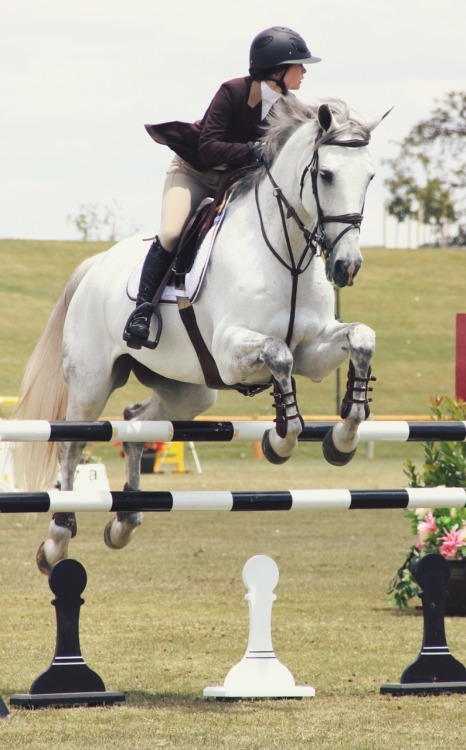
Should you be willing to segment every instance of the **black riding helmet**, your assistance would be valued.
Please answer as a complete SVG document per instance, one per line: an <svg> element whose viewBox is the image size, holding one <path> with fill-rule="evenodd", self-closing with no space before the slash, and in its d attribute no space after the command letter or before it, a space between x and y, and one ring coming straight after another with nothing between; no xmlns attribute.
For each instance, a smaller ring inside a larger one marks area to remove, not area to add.
<svg viewBox="0 0 466 750"><path fill-rule="evenodd" d="M282 65L301 64L311 64L319 62L321 58L313 56L308 48L306 43L298 33L286 27L274 26L261 32L253 39L250 50L249 62L251 71L268 71Z"/></svg>

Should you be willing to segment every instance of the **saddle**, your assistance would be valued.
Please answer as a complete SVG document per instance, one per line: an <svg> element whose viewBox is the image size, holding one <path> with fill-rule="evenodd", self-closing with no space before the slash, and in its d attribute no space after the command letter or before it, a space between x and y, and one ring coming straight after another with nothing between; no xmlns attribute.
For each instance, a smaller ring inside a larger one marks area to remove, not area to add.
<svg viewBox="0 0 466 750"><path fill-rule="evenodd" d="M231 186L238 180L244 171L244 167L231 173L221 185L214 198L205 198L199 205L192 216L186 222L179 239L174 267L174 276L184 278L191 269L197 252L215 220L221 213L226 204Z"/></svg>

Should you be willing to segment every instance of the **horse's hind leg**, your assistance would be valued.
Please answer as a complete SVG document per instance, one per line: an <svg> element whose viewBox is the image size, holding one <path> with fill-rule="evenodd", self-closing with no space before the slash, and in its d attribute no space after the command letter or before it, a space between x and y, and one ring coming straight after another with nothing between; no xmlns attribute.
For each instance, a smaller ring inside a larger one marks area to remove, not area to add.
<svg viewBox="0 0 466 750"><path fill-rule="evenodd" d="M216 397L216 392L203 386L181 383L164 379L154 375L154 382L156 386L151 397L141 404L132 404L125 409L124 416L126 420L190 420L214 404ZM142 512L119 511L114 518L106 526L104 532L104 539L107 546L113 549L120 549L124 547L130 542L136 528L141 524L143 517ZM137 491L140 487L140 464L144 443L123 443L125 453L126 475L126 481L124 489L128 491Z"/></svg>
<svg viewBox="0 0 466 750"><path fill-rule="evenodd" d="M57 512L53 514L49 529L49 538L40 545L36 557L38 567L41 572L48 576L53 565L60 560L66 558L68 553L68 547L70 540L76 536L77 530L76 516L74 512ZM77 442L75 443L65 443L61 444L59 453L60 457L60 490L72 490L75 472L80 460L85 443Z"/></svg>
<svg viewBox="0 0 466 750"><path fill-rule="evenodd" d="M100 416L114 387L114 372L104 377L100 373L108 371L108 363L95 357L90 357L80 366L69 368L68 387L69 395L66 421L93 421ZM69 541L76 536L77 530L75 512L55 512L49 527L49 538L40 545L36 558L39 570L48 576L53 565L68 555ZM86 442L62 442L60 446L59 453L60 475L60 490L68 491L73 489L74 477ZM93 386L91 392L90 382Z"/></svg>

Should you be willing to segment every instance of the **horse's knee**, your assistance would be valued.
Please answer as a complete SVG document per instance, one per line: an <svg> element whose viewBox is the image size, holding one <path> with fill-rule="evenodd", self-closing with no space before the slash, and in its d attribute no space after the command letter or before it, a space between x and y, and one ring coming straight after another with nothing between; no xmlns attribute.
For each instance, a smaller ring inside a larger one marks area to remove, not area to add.
<svg viewBox="0 0 466 750"><path fill-rule="evenodd" d="M376 338L374 330L362 323L356 323L348 331L349 352L350 358L359 369L364 370L368 369L374 354Z"/></svg>

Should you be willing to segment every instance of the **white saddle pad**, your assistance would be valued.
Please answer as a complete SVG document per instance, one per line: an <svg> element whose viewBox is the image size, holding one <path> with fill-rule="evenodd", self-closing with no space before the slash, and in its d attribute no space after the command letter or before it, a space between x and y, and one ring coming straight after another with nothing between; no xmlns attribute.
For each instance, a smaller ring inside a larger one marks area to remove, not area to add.
<svg viewBox="0 0 466 750"><path fill-rule="evenodd" d="M228 200L221 213L216 217L212 226L203 241L196 255L192 268L186 276L185 283L186 291L176 290L173 285L167 285L163 293L160 301L164 303L176 303L178 296L188 297L192 303L198 296L205 275L213 248L216 236L224 217L228 203ZM126 289L128 297L135 302L137 296L142 268L145 258L143 257L137 264L133 270L128 280Z"/></svg>

